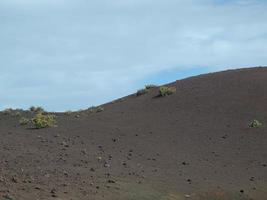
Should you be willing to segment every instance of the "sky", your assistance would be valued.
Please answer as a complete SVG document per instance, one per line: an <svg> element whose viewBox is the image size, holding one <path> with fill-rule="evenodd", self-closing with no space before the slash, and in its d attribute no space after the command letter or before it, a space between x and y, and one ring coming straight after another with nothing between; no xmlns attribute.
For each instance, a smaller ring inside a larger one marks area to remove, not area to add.
<svg viewBox="0 0 267 200"><path fill-rule="evenodd" d="M99 105L135 92L146 84L163 84L187 77L204 73L236 68L267 65L267 0L261 0L0 0L0 109L11 107L27 109L31 106L41 106L50 111L59 111L84 109L94 105Z"/></svg>

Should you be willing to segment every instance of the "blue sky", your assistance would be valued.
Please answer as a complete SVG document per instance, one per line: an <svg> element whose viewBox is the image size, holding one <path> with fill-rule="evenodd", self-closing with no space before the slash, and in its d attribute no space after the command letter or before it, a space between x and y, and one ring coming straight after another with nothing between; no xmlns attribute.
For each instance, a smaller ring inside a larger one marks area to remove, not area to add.
<svg viewBox="0 0 267 200"><path fill-rule="evenodd" d="M153 83L158 84L170 82L180 78L198 74L232 68L263 65L267 65L267 4L265 0L0 0L0 109L11 107L27 108L33 105L40 105L48 110L59 111L79 109L101 104L134 92L145 84Z"/></svg>

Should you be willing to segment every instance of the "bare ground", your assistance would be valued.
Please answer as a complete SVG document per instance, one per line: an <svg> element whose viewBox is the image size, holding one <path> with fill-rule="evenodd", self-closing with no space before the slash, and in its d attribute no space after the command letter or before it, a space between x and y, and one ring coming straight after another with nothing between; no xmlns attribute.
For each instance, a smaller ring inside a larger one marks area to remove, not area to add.
<svg viewBox="0 0 267 200"><path fill-rule="evenodd" d="M198 76L174 82L168 85L176 88L176 93L166 97L158 97L158 88L150 89L149 93L139 96L131 95L122 99L103 105L104 111L96 113L91 113L86 110L78 113L54 113L57 117L57 127L48 128L39 130L19 125L18 121L22 117L13 112L8 114L0 113L0 197L4 200L104 200L182 200L186 199L199 200L233 200L242 199L267 200L267 68L259 67L237 70L233 70ZM264 124L258 128L251 128L247 125L254 119L258 120ZM21 115L27 117L32 117L33 113L23 111Z"/></svg>

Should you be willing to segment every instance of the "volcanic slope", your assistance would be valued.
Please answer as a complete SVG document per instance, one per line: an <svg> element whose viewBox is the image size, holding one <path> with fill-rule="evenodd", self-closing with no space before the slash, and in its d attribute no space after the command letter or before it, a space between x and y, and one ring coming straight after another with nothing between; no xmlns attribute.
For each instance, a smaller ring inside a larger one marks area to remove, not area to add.
<svg viewBox="0 0 267 200"><path fill-rule="evenodd" d="M28 111L17 111L1 112L0 117L0 196L5 200L9 199L18 200L48 200L52 199L63 200L121 200L181 200L185 199L202 200L231 200L244 199L267 200L267 68L263 67L251 68L225 71L197 76L177 81L166 85L177 88L175 93L164 97L159 97L159 87L153 87L145 94L138 96L134 94L101 106L104 109L90 109L78 112L56 113L57 127L38 129L20 125L19 121L21 117L31 118L35 113ZM253 128L248 125L255 119L262 123L260 127Z"/></svg>

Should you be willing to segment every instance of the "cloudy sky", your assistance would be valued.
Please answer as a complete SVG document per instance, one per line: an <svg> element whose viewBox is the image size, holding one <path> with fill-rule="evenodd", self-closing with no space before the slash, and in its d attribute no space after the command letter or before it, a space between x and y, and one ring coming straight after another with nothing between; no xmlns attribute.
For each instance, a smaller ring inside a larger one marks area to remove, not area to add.
<svg viewBox="0 0 267 200"><path fill-rule="evenodd" d="M225 69L249 66L267 65L267 2L263 0L0 0L0 108L13 107L27 108L32 105L40 105L47 109L56 111L73 110L101 104L134 92L145 84L150 83L161 84L192 75Z"/></svg>

